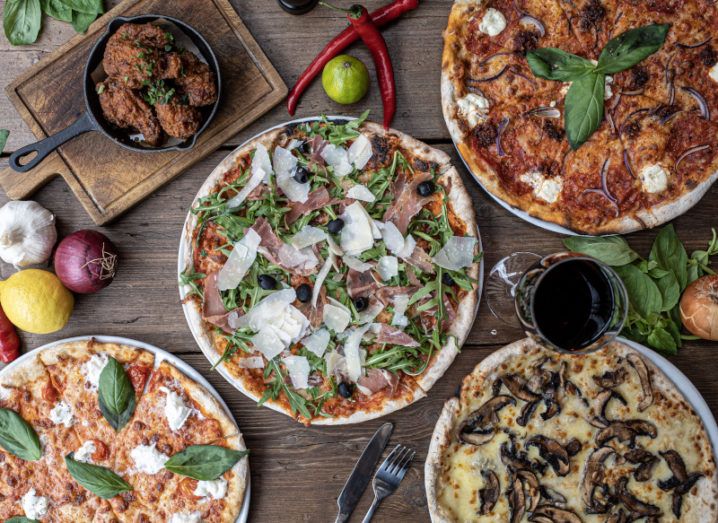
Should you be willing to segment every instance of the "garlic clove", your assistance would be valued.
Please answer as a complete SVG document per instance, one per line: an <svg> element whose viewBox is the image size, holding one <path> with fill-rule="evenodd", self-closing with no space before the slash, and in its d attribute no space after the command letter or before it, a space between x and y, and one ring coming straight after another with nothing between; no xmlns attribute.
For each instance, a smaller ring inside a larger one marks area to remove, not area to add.
<svg viewBox="0 0 718 523"><path fill-rule="evenodd" d="M0 210L0 259L17 267L23 267L47 263L57 239L57 234L54 215L35 201L9 201Z"/></svg>

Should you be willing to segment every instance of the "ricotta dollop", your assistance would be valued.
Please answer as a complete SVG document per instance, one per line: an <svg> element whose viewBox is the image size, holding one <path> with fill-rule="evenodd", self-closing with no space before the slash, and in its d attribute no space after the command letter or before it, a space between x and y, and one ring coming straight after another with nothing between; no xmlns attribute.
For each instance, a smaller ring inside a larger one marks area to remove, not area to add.
<svg viewBox="0 0 718 523"><path fill-rule="evenodd" d="M505 16L498 10L494 8L488 8L481 21L479 24L479 31L491 37L496 36L502 32L507 27L507 22Z"/></svg>
<svg viewBox="0 0 718 523"><path fill-rule="evenodd" d="M49 414L50 420L56 425L63 425L69 428L73 423L73 415L71 407L69 404L63 401L59 401L52 409Z"/></svg>
<svg viewBox="0 0 718 523"><path fill-rule="evenodd" d="M39 520L46 517L49 505L48 498L42 496L38 496L35 489L31 488L21 499L21 505L26 517L33 520Z"/></svg>
<svg viewBox="0 0 718 523"><path fill-rule="evenodd" d="M130 456L134 463L135 469L139 472L149 474L155 474L163 469L165 463L169 460L169 456L160 452L156 448L156 444L150 445L140 445L132 449Z"/></svg>
<svg viewBox="0 0 718 523"><path fill-rule="evenodd" d="M657 164L655 164L643 168L640 172L640 176L643 188L647 192L652 194L661 192L667 189L668 183L668 173L663 167Z"/></svg>
<svg viewBox="0 0 718 523"><path fill-rule="evenodd" d="M227 480L220 478L216 480L199 480L197 486L194 491L195 496L201 497L205 501L211 498L215 500L223 499L226 496L228 484Z"/></svg>
<svg viewBox="0 0 718 523"><path fill-rule="evenodd" d="M108 356L104 353L99 353L97 354L93 354L89 360L82 366L82 372L86 379L86 382L95 390L98 386L101 373L108 361Z"/></svg>

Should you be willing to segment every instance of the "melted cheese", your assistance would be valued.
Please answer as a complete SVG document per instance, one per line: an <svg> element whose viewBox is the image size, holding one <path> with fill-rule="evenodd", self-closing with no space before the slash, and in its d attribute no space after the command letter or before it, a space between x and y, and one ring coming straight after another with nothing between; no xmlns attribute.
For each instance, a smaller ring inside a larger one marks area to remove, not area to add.
<svg viewBox="0 0 718 523"><path fill-rule="evenodd" d="M96 451L96 446L92 440L87 440L75 451L73 456L75 460L87 463L92 463L92 456Z"/></svg>
<svg viewBox="0 0 718 523"><path fill-rule="evenodd" d="M63 401L59 401L52 409L49 414L50 420L56 425L63 425L69 428L73 423L73 414L70 405Z"/></svg>
<svg viewBox="0 0 718 523"><path fill-rule="evenodd" d="M506 28L507 24L505 16L499 11L493 8L488 8L481 21L479 24L479 31L491 37L496 36L502 32Z"/></svg>
<svg viewBox="0 0 718 523"><path fill-rule="evenodd" d="M222 499L226 496L228 484L227 480L220 478L216 480L199 480L197 486L194 491L195 496L203 498L203 501L207 501L209 498L217 500Z"/></svg>
<svg viewBox="0 0 718 523"><path fill-rule="evenodd" d="M718 83L718 63L716 63L709 71L709 77L714 81Z"/></svg>
<svg viewBox="0 0 718 523"><path fill-rule="evenodd" d="M165 464L170 458L156 449L156 444L151 445L140 445L132 449L130 456L134 463L135 469L139 472L149 474L155 474L162 470Z"/></svg>
<svg viewBox="0 0 718 523"><path fill-rule="evenodd" d="M527 172L520 177L521 181L532 187L534 195L538 198L548 203L554 203L557 201L562 189L562 181L559 177L547 178L540 172L534 171L532 172Z"/></svg>
<svg viewBox="0 0 718 523"><path fill-rule="evenodd" d="M643 188L647 192L652 194L662 192L666 190L668 186L668 173L661 165L655 164L642 168L639 174Z"/></svg>
<svg viewBox="0 0 718 523"><path fill-rule="evenodd" d="M484 97L474 93L470 93L457 101L457 107L460 114L464 117L471 128L475 127L486 118L489 108L489 101Z"/></svg>
<svg viewBox="0 0 718 523"><path fill-rule="evenodd" d="M23 496L21 499L21 505L26 517L32 520L39 520L43 518L47 515L49 504L48 498L42 496L38 496L34 488L30 488Z"/></svg>
<svg viewBox="0 0 718 523"><path fill-rule="evenodd" d="M83 364L82 372L91 388L96 389L98 386L101 373L108 361L108 356L104 353L99 353L91 356L91 357L87 362Z"/></svg>

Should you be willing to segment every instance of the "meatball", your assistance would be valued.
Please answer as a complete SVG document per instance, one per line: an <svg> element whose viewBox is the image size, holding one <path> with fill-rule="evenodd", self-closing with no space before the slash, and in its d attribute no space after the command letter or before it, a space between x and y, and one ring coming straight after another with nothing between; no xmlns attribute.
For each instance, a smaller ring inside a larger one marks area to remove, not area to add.
<svg viewBox="0 0 718 523"><path fill-rule="evenodd" d="M181 139L185 139L189 138L196 133L201 123L202 116L199 110L193 106L180 104L174 98L167 103L158 103L155 108L160 125L168 135Z"/></svg>
<svg viewBox="0 0 718 523"><path fill-rule="evenodd" d="M189 105L199 107L213 104L216 100L217 96L217 88L214 76L208 65L200 61L195 55L190 52L185 52L181 54L183 71L181 75L174 80L177 85L187 97Z"/></svg>
<svg viewBox="0 0 718 523"><path fill-rule="evenodd" d="M129 88L121 81L111 78L97 84L96 88L103 113L108 122L121 128L135 129L143 135L144 141L153 146L159 145L162 140L162 129L149 104L145 102L139 94Z"/></svg>

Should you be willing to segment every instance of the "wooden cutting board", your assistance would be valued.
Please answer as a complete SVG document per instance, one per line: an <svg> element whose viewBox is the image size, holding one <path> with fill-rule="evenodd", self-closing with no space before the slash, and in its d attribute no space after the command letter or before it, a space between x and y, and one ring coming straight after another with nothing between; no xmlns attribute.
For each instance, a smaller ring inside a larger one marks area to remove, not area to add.
<svg viewBox="0 0 718 523"><path fill-rule="evenodd" d="M0 171L0 185L11 199L24 199L55 176L62 176L98 226L107 223L146 197L158 188L213 151L231 137L276 105L287 93L286 85L227 0L125 0L94 23L86 34L75 37L23 74L6 88L8 97L39 140L60 131L81 116L84 111L82 84L83 70L91 48L104 31L109 20L120 15L158 14L175 17L194 27L206 38L216 54L222 75L222 100L214 120L201 136L194 148L188 151L148 154L136 153L117 146L98 132L86 133L63 145L30 172L22 174L7 168Z"/></svg>

